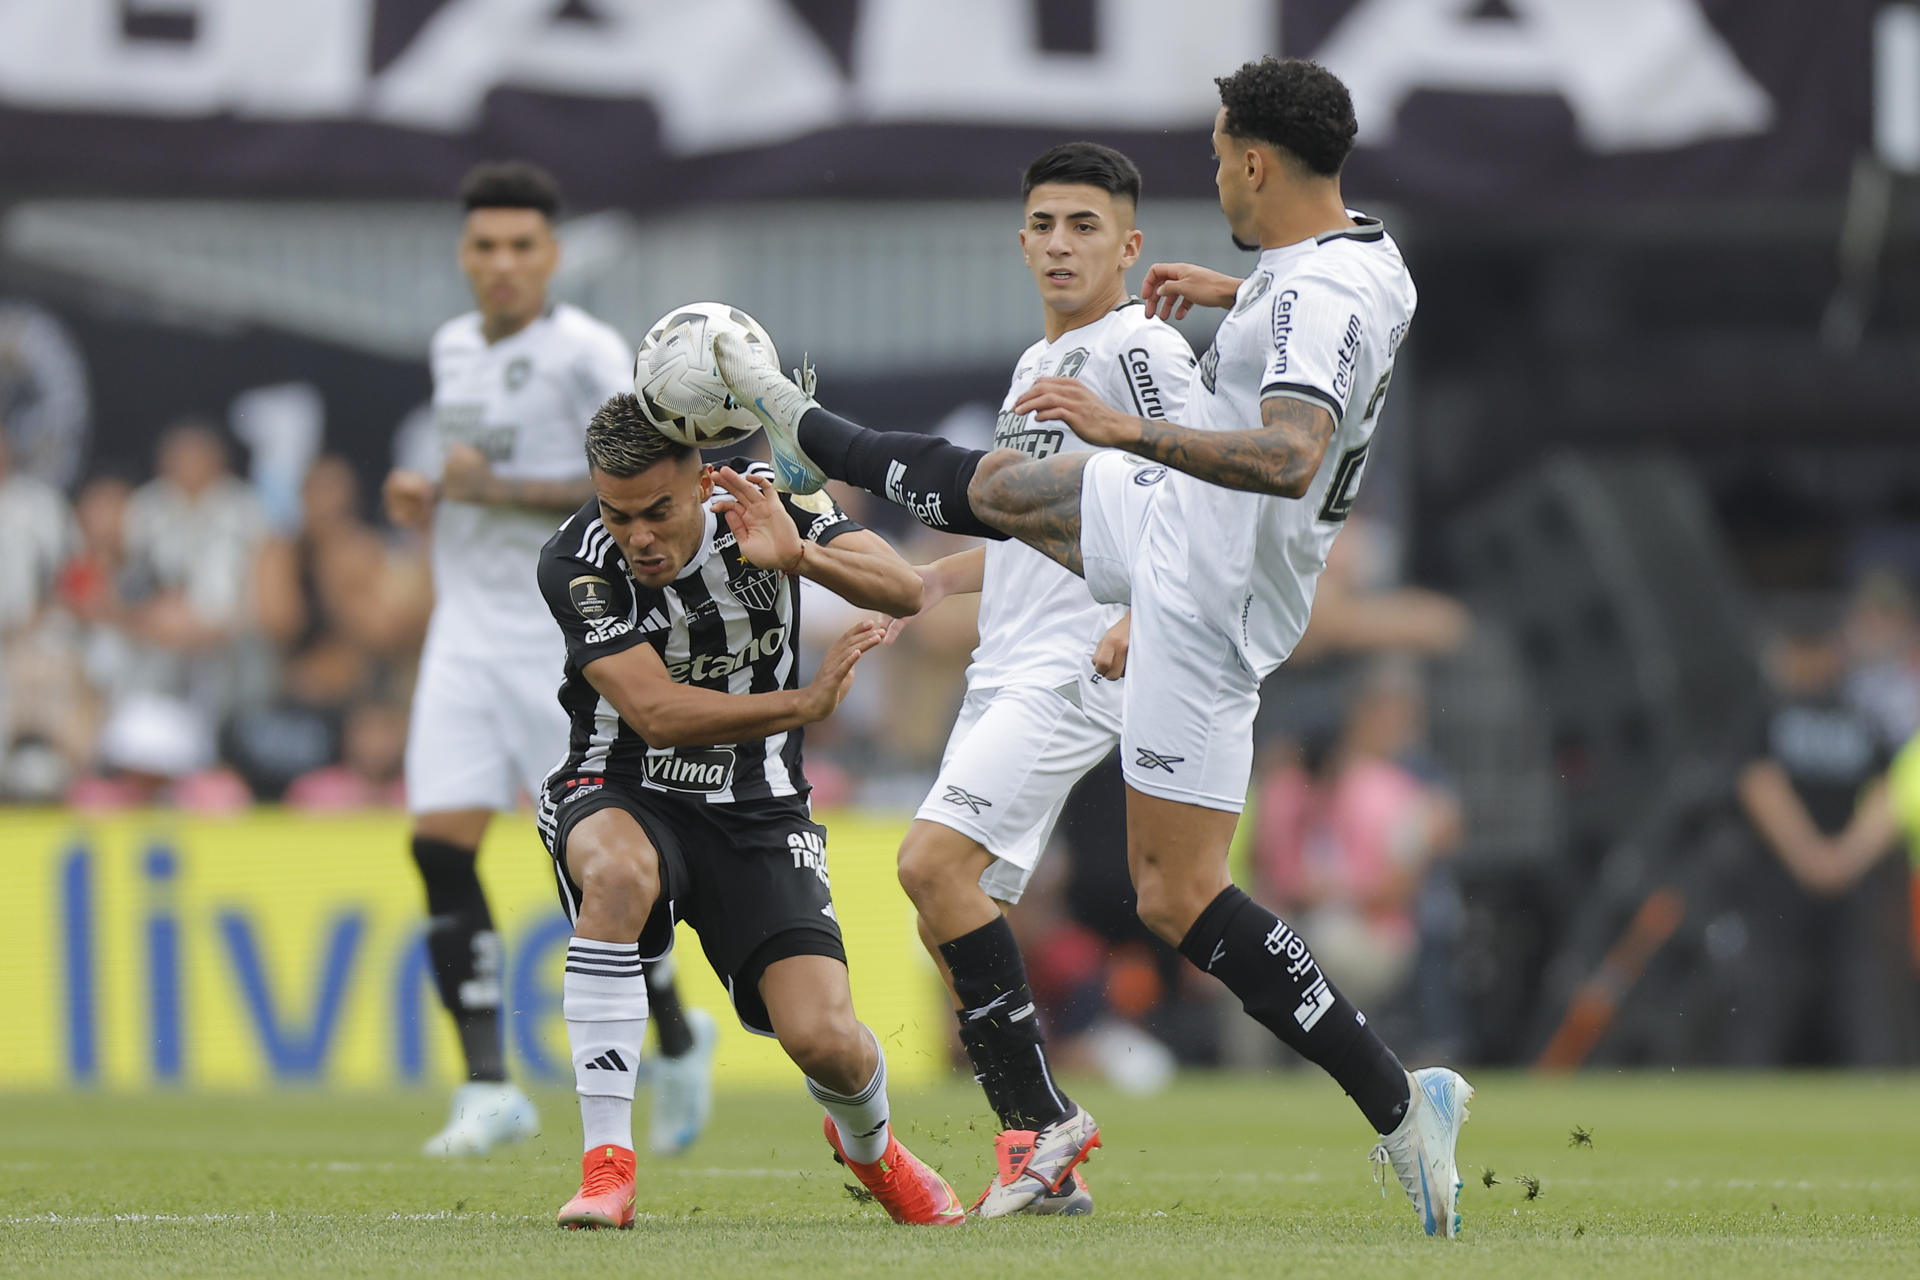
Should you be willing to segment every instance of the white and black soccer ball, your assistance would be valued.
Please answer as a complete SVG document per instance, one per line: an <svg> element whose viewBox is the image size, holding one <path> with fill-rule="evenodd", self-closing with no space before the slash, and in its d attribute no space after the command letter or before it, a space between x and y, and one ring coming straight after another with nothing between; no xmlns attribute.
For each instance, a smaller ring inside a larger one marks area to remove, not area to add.
<svg viewBox="0 0 1920 1280"><path fill-rule="evenodd" d="M673 308L650 328L637 350L634 372L634 390L646 419L670 439L701 449L731 444L751 436L761 425L751 411L737 404L716 369L711 346L717 334L729 330L741 335L771 366L778 368L778 355L771 337L753 317L737 307L717 302L696 302Z"/></svg>

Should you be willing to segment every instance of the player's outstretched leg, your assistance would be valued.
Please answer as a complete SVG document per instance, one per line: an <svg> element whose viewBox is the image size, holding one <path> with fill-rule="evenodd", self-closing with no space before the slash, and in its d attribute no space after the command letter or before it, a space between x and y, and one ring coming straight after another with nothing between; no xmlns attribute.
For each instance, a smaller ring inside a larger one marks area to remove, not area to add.
<svg viewBox="0 0 1920 1280"><path fill-rule="evenodd" d="M1016 1213L1083 1215L1093 1212L1092 1195L1075 1169L1100 1142L1095 1122L1054 1081L1046 1057L1044 1038L1017 941L998 905L980 885L994 855L970 837L938 822L916 820L899 852L899 879L918 912L922 937L946 970L955 1002L961 1040L975 1075L1003 1127L995 1141L996 1175L971 1208L982 1218Z"/></svg>
<svg viewBox="0 0 1920 1280"><path fill-rule="evenodd" d="M891 1128L884 1055L871 1031L855 1019L844 962L828 956L801 953L771 963L758 983L774 1030L784 1050L803 1071L810 1095L825 1108L824 1132L837 1158L853 1173L896 1223L924 1225L956 1225L965 1221L965 1210L948 1182L900 1143Z"/></svg>
<svg viewBox="0 0 1920 1280"><path fill-rule="evenodd" d="M782 486L799 493L815 492L828 478L847 482L905 508L925 525L948 532L998 539L1017 537L1078 572L1079 479L1087 455L1074 453L1037 461L1015 450L968 450L929 433L873 431L831 413L791 380L761 360L735 335L722 333L715 340L716 365L738 401L753 411L764 427Z"/></svg>
<svg viewBox="0 0 1920 1280"><path fill-rule="evenodd" d="M484 1154L497 1145L531 1136L539 1129L538 1113L523 1091L507 1081L499 1025L501 946L476 869L477 835L460 841L440 837L433 818L447 818L446 826L485 828L487 813L428 815L412 838L412 854L425 886L429 918L427 945L439 1000L456 1022L469 1080L455 1092L448 1124L425 1143L425 1154L450 1157Z"/></svg>
<svg viewBox="0 0 1920 1280"><path fill-rule="evenodd" d="M712 1061L718 1032L714 1018L703 1009L682 1007L676 985L671 956L645 967L650 1009L659 1055L652 1076L653 1096L650 1129L650 1147L656 1155L682 1154L697 1140L710 1118L712 1106Z"/></svg>
<svg viewBox="0 0 1920 1280"><path fill-rule="evenodd" d="M1128 787L1129 859L1143 921L1199 968L1222 981L1241 1000L1245 1011L1291 1048L1326 1071L1349 1094L1380 1137L1372 1158L1393 1166L1428 1235L1453 1236L1458 1231L1456 1143L1472 1089L1458 1074L1440 1067L1409 1074L1352 1003L1325 976L1303 937L1230 882L1226 853L1238 814L1151 796Z"/></svg>
<svg viewBox="0 0 1920 1280"><path fill-rule="evenodd" d="M637 1069L649 1011L648 993L638 941L660 892L658 856L636 820L622 809L606 808L583 817L565 837L564 857L569 876L582 892L563 972L563 1008L582 1117L584 1148L581 1189L556 1215L558 1224L570 1228L631 1228L635 1218L635 1159L632 1134L632 1111Z"/></svg>

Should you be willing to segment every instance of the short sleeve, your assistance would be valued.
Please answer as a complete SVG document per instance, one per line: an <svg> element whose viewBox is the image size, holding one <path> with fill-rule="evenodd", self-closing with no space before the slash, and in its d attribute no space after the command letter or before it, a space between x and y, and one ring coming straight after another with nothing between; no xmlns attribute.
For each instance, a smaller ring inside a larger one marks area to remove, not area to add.
<svg viewBox="0 0 1920 1280"><path fill-rule="evenodd" d="M573 556L555 555L550 551L541 557L538 572L540 589L552 615L565 636L568 656L578 670L595 660L616 654L664 633L664 626L651 632L635 624L635 594L626 576Z"/></svg>
<svg viewBox="0 0 1920 1280"><path fill-rule="evenodd" d="M1183 419L1196 363L1193 351L1183 336L1169 324L1151 323L1143 327L1119 354L1120 375L1128 389L1132 411L1142 418L1179 422Z"/></svg>
<svg viewBox="0 0 1920 1280"><path fill-rule="evenodd" d="M1273 292L1271 300L1271 346L1262 379L1261 398L1289 396L1325 407L1337 423L1344 417L1363 340L1364 305L1351 286L1322 274L1302 271Z"/></svg>

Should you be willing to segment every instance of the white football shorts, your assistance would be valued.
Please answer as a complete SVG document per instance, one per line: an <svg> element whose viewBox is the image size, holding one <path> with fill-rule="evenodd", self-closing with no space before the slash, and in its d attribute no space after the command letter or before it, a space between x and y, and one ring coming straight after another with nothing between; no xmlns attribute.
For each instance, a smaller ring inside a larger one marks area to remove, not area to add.
<svg viewBox="0 0 1920 1280"><path fill-rule="evenodd" d="M1118 452L1101 452L1090 459L1083 474L1081 547L1087 582L1097 601L1130 604L1131 624L1121 743L1123 775L1131 788L1162 799L1236 813L1244 808L1252 768L1253 724L1259 704L1259 679L1249 670L1228 635L1202 617L1186 586L1187 546L1166 480L1167 468Z"/></svg>
<svg viewBox="0 0 1920 1280"><path fill-rule="evenodd" d="M976 841L995 857L980 879L981 888L998 901L1018 902L1056 825L1071 788L1112 750L1119 736L1090 717L1066 694L1047 688L1017 686L968 692L948 742L938 776L915 818L944 825Z"/></svg>
<svg viewBox="0 0 1920 1280"><path fill-rule="evenodd" d="M406 801L411 814L470 809L514 810L522 794L537 798L547 773L565 757L570 733L568 717L556 697L562 660L553 654L486 657L440 652L430 643L422 656L413 699L405 762Z"/></svg>

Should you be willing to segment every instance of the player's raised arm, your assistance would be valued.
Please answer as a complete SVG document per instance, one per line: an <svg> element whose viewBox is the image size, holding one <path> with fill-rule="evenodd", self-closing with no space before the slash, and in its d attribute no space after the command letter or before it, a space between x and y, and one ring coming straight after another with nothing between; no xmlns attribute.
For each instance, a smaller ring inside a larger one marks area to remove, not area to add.
<svg viewBox="0 0 1920 1280"><path fill-rule="evenodd" d="M674 682L658 652L642 643L584 664L582 674L630 726L654 748L719 745L768 737L828 718L847 694L858 658L883 639L884 626L869 618L853 625L830 645L812 682L798 689L754 694L736 694Z"/></svg>
<svg viewBox="0 0 1920 1280"><path fill-rule="evenodd" d="M859 607L902 617L918 613L922 607L924 589L921 577L882 537L851 522L825 494L783 499L768 476L721 467L714 478L731 500L715 504L733 531L743 556L758 566L811 579ZM808 522L804 536L795 520L796 514Z"/></svg>

